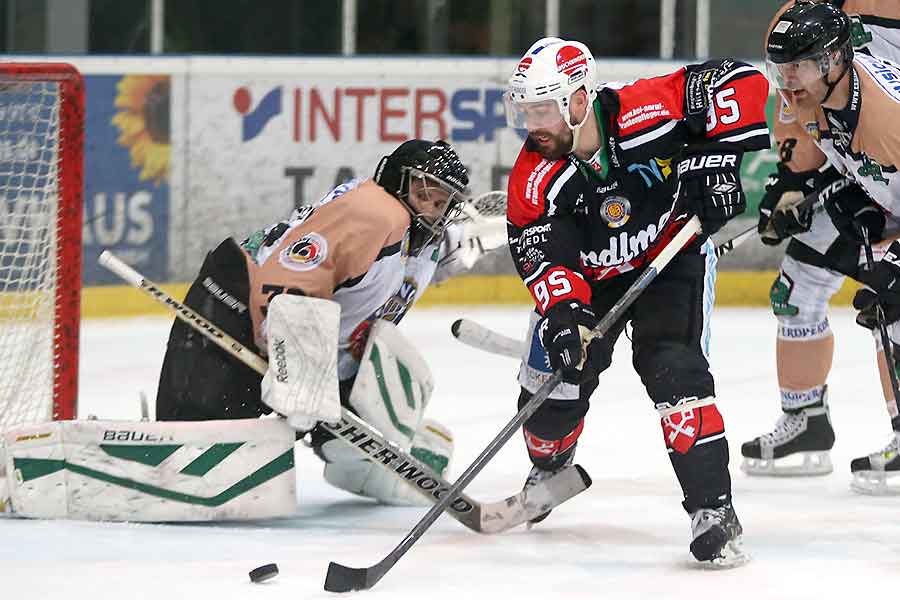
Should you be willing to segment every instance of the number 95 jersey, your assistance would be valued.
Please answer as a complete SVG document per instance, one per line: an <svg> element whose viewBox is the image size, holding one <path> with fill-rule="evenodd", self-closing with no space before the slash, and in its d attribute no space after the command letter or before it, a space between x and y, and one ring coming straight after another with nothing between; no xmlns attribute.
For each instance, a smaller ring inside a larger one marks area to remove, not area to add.
<svg viewBox="0 0 900 600"><path fill-rule="evenodd" d="M690 216L675 201L679 178L678 161L685 151L710 146L726 147L740 159L743 152L769 149L770 137L764 116L769 87L766 78L754 67L733 60L716 60L685 67L668 75L622 84L603 84L592 106L600 134L600 150L589 160L580 160L572 154L558 160L545 160L527 139L510 174L508 189L508 228L510 249L516 268L528 287L541 314L558 302L573 299L590 305L593 287L610 278L633 278L679 230ZM703 167L692 163L714 158L701 156L689 160L688 168ZM699 253L700 239L685 250Z"/></svg>

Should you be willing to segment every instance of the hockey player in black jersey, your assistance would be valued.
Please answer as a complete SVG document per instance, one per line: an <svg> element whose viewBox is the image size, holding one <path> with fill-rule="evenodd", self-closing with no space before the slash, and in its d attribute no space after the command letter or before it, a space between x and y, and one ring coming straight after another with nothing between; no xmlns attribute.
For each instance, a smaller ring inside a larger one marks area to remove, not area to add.
<svg viewBox="0 0 900 600"><path fill-rule="evenodd" d="M625 85L598 85L592 53L581 43L545 37L534 44L521 59L510 79L505 100L509 125L529 133L509 178L508 214L510 247L517 269L537 303L529 334L529 349L519 372L521 407L556 368L564 372L564 381L525 425L524 436L533 467L526 486L571 463L598 375L610 366L613 345L629 320L632 326L633 364L660 416L664 439L692 521L691 554L703 563L729 567L746 560L739 544L742 530L732 506L727 443L707 359L709 336L708 317L714 300L715 256L707 237L746 208L738 171L744 153L770 147L764 111L769 84L756 68L731 60L714 60L684 68L670 74ZM614 304L647 264L695 213L704 228L651 283L608 334L584 347L581 336Z"/></svg>

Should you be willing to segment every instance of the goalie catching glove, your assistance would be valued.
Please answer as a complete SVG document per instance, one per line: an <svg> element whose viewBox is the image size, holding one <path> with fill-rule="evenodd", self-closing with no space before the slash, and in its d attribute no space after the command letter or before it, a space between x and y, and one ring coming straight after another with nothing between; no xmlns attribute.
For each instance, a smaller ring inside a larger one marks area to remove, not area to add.
<svg viewBox="0 0 900 600"><path fill-rule="evenodd" d="M442 279L450 275L471 269L477 261L490 251L505 246L507 242L506 213L506 192L495 191L483 194L465 203L462 207L460 217L445 230L445 252L440 264L443 275Z"/></svg>
<svg viewBox="0 0 900 600"><path fill-rule="evenodd" d="M744 212L746 208L746 200L742 189L740 177L740 168L742 153L725 144L710 144L686 149L685 154L678 162L677 169L679 180L679 200L683 201L686 208L700 219L704 235L712 235L723 227L728 220Z"/></svg>

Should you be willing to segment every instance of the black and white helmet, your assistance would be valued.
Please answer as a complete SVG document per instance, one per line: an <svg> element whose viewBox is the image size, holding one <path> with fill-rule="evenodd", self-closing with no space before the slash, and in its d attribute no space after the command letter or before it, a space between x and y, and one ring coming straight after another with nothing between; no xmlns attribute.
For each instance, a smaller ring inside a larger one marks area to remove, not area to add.
<svg viewBox="0 0 900 600"><path fill-rule="evenodd" d="M403 203L412 216L412 224L410 242L410 254L417 254L422 248L440 239L446 228L458 215L469 194L467 170L452 147L443 140L434 142L425 140L414 139L406 141L389 155L382 158L375 172L374 181ZM420 213L410 201L411 183L417 180L422 184L418 186L427 195L430 191L447 193L447 200L443 213L438 217Z"/></svg>

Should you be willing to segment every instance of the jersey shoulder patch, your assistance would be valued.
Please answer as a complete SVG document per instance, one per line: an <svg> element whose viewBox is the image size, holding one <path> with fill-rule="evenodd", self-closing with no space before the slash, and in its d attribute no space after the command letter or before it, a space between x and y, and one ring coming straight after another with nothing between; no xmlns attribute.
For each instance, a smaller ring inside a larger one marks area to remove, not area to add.
<svg viewBox="0 0 900 600"><path fill-rule="evenodd" d="M554 216L558 207L557 200L563 187L578 171L576 166L568 159L550 160L545 159L536 152L528 150L524 144L509 175L508 188L507 218L516 226L524 226L543 215Z"/></svg>
<svg viewBox="0 0 900 600"><path fill-rule="evenodd" d="M663 76L638 80L624 86L617 90L619 110L616 120L620 137L626 138L646 132L672 120L680 120L683 116L683 103L685 84L685 71L682 67L679 71Z"/></svg>

